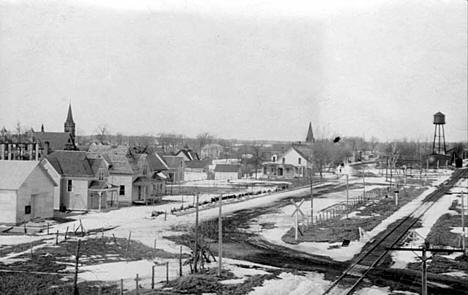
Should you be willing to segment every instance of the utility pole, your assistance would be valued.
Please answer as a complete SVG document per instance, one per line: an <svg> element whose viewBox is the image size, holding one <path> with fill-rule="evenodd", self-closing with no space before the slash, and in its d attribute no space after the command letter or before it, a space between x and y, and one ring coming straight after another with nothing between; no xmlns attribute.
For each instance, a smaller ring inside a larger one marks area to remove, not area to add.
<svg viewBox="0 0 468 295"><path fill-rule="evenodd" d="M462 248L465 252L466 250L466 234L465 229L466 231L465 225L464 214L465 216L464 207L464 200L465 196L463 194L458 196L461 197L461 208L462 206L461 213L462 233Z"/></svg>
<svg viewBox="0 0 468 295"><path fill-rule="evenodd" d="M195 206L196 210L195 221L195 240L194 259L194 272L197 273L198 271L198 266L197 268L198 260L198 227L199 209L199 194L197 191L196 196L196 202Z"/></svg>
<svg viewBox="0 0 468 295"><path fill-rule="evenodd" d="M365 164L363 167L363 186L364 184L363 191L363 199L365 200L366 193L366 189L365 174Z"/></svg>
<svg viewBox="0 0 468 295"><path fill-rule="evenodd" d="M346 219L349 219L348 215L349 213L349 176L350 175L346 174Z"/></svg>
<svg viewBox="0 0 468 295"><path fill-rule="evenodd" d="M219 258L218 265L218 277L221 277L222 267L222 195L220 195L219 198L219 208L218 227L218 260Z"/></svg>
<svg viewBox="0 0 468 295"><path fill-rule="evenodd" d="M414 252L421 251L423 256L417 257L421 259L422 263L422 273L421 280L422 278L421 287L421 294L424 295L428 295L427 290L427 260L432 259L432 257L427 257L427 252L436 253L446 253L450 254L454 252L464 252L463 250L459 249L444 249L430 248L430 244L426 241L422 247L418 248L407 248L397 247L387 248L387 250L404 251L409 251Z"/></svg>
<svg viewBox="0 0 468 295"><path fill-rule="evenodd" d="M311 207L311 224L315 223L314 222L314 217L313 208L314 210L313 201L313 181L312 177L313 173L313 167L311 168L310 177L310 191Z"/></svg>

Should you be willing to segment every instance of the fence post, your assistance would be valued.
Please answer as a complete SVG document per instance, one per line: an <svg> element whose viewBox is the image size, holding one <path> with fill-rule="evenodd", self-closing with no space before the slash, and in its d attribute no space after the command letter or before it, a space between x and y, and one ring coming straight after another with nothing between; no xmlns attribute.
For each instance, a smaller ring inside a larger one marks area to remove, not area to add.
<svg viewBox="0 0 468 295"><path fill-rule="evenodd" d="M183 274L182 271L182 246L180 246L179 262L179 275L181 278Z"/></svg>
<svg viewBox="0 0 468 295"><path fill-rule="evenodd" d="M152 276L151 285L151 289L154 289L155 277L155 265L153 265L152 268Z"/></svg>
<svg viewBox="0 0 468 295"><path fill-rule="evenodd" d="M166 283L169 283L169 262L166 262Z"/></svg>
<svg viewBox="0 0 468 295"><path fill-rule="evenodd" d="M138 295L139 293L139 276L140 275L136 274L136 280L135 278L136 284L136 294Z"/></svg>
<svg viewBox="0 0 468 295"><path fill-rule="evenodd" d="M59 230L57 230L56 233L56 239L55 244L58 245L58 240Z"/></svg>
<svg viewBox="0 0 468 295"><path fill-rule="evenodd" d="M123 295L123 289L124 291L123 286L123 279L120 279L120 295Z"/></svg>

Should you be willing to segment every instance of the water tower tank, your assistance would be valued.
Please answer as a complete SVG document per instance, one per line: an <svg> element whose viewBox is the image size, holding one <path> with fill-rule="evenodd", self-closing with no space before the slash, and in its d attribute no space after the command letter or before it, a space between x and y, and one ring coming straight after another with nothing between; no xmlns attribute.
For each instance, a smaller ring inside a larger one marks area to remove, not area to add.
<svg viewBox="0 0 468 295"><path fill-rule="evenodd" d="M434 119L433 124L441 125L445 124L445 115L443 113L439 112L435 114L434 115Z"/></svg>

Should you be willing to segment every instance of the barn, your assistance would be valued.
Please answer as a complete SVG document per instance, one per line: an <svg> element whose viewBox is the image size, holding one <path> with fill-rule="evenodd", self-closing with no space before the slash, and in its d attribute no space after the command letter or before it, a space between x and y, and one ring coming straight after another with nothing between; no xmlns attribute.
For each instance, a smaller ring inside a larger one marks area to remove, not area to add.
<svg viewBox="0 0 468 295"><path fill-rule="evenodd" d="M53 217L54 211L54 187L57 185L47 172L38 161L23 161L12 160L8 161L0 161L0 223L7 224L18 224L38 218L49 218Z"/></svg>

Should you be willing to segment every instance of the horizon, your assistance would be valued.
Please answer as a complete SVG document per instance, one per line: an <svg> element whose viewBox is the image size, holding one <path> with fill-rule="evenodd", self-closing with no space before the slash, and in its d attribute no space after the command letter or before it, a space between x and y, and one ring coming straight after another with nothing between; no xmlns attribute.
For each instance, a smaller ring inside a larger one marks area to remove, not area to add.
<svg viewBox="0 0 468 295"><path fill-rule="evenodd" d="M12 130L18 121L39 130L42 123L49 131L62 131L68 105L71 101L78 134L93 134L98 126L106 124L112 133L151 135L162 133L183 134L190 138L206 131L216 137L246 140L303 141L310 120L316 135L323 134L369 138L376 137L381 142L404 139L430 141L433 135L432 116L439 110L447 116L446 137L448 142L467 142L467 18L466 1L393 1L311 1L295 0L288 4L278 1L204 2L126 1L12 1L0 0L0 15L2 31L0 38L0 100L10 107L0 109L0 125Z"/></svg>

